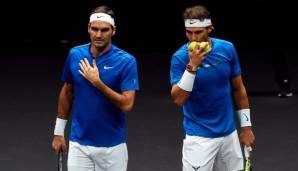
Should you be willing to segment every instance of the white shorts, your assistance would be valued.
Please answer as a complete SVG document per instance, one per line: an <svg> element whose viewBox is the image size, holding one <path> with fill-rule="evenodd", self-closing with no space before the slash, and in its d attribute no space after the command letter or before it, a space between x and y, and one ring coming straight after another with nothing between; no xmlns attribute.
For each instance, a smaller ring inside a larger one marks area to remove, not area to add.
<svg viewBox="0 0 298 171"><path fill-rule="evenodd" d="M67 165L68 167L68 171L127 171L128 155L126 142L112 147L97 147L91 146L81 145L75 142L73 142L69 141L69 149Z"/></svg>
<svg viewBox="0 0 298 171"><path fill-rule="evenodd" d="M208 138L196 136L190 136L186 135L183 144L183 156L182 160L183 164L183 171L236 171L243 170L243 157L239 141L238 135L236 130L227 136L216 138Z"/></svg>

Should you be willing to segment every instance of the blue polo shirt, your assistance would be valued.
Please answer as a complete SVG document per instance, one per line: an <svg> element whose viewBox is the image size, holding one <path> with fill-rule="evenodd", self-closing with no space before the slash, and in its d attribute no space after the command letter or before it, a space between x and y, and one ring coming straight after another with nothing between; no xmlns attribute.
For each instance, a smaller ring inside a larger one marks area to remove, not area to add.
<svg viewBox="0 0 298 171"><path fill-rule="evenodd" d="M77 142L80 144L101 147L109 147L117 145L126 141L125 118L125 114L117 107L103 94L79 73L79 66L80 60L87 58L91 65L94 58L90 51L90 44L86 44L84 45L78 46L71 49L66 60L62 77L63 81L73 84L74 98L72 109L72 116L70 140ZM138 90L139 86L137 70L137 64L136 60L133 56L113 45L112 47L105 53L95 58L100 75L101 80L110 88L119 93L130 90Z"/></svg>
<svg viewBox="0 0 298 171"><path fill-rule="evenodd" d="M238 56L232 43L221 39L211 38L212 44L212 49L205 58L196 74L193 90L183 106L184 119L183 122L184 129L186 134L213 138L227 135L234 131L236 128L234 120L234 108L231 85L231 79L241 74ZM172 57L171 64L170 77L172 85L177 84L181 78L189 61L188 52L187 48L189 43L185 43L181 48L176 51Z"/></svg>

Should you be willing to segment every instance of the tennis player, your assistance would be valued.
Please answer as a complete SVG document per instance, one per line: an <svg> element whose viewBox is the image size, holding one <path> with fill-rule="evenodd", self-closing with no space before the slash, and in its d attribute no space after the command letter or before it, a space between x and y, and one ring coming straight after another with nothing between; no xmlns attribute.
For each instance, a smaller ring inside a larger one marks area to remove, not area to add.
<svg viewBox="0 0 298 171"><path fill-rule="evenodd" d="M71 130L69 139L68 168L69 171L127 171L128 155L126 141L126 134L125 113L131 111L133 107L135 96L135 91L139 89L137 67L137 63L135 57L112 44L112 38L116 30L114 18L114 12L109 8L104 5L94 9L90 17L88 28L88 32L90 36L91 43L78 46L71 49L66 60L62 76L63 86L60 93L58 105L58 110L52 146L57 153L61 150L66 151L66 146L64 134L65 128L71 112L72 113Z"/></svg>
<svg viewBox="0 0 298 171"><path fill-rule="evenodd" d="M183 171L234 171L243 170L244 162L240 144L250 146L254 143L255 138L253 133L248 99L245 87L242 80L239 60L234 46L231 42L217 38L209 37L214 28L211 21L210 12L203 6L194 6L186 9L183 15L187 37L189 41L180 48L173 54L171 62L170 77L172 86L171 93L174 103L183 107L184 118L183 123L185 134L185 138L183 142ZM191 41L204 42L208 42L211 49L206 51L198 45L192 52L187 49ZM236 124L233 118L235 111L240 119L240 143L236 128Z"/></svg>

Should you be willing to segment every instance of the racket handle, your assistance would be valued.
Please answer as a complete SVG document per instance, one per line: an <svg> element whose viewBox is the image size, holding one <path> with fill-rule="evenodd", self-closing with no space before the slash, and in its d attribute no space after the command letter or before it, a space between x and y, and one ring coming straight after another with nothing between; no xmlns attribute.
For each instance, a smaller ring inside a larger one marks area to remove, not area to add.
<svg viewBox="0 0 298 171"><path fill-rule="evenodd" d="M63 171L63 152L61 149L58 153L58 171Z"/></svg>
<svg viewBox="0 0 298 171"><path fill-rule="evenodd" d="M246 159L250 157L250 152L252 151L252 147L250 146L244 146L244 154Z"/></svg>

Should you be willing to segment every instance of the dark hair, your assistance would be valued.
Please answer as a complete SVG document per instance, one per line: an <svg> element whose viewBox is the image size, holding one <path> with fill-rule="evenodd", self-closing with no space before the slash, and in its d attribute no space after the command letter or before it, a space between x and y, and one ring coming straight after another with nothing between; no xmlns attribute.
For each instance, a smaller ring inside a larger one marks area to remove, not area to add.
<svg viewBox="0 0 298 171"><path fill-rule="evenodd" d="M114 13L112 9L111 9L107 6L100 6L96 8L91 12L91 14L98 13L105 13L109 15L114 19Z"/></svg>
<svg viewBox="0 0 298 171"><path fill-rule="evenodd" d="M209 11L205 7L201 5L197 5L197 6L190 7L185 9L184 14L183 12L183 17L184 21L186 19L197 19L202 20L207 19L211 19L211 15Z"/></svg>

